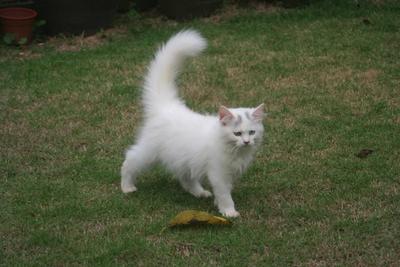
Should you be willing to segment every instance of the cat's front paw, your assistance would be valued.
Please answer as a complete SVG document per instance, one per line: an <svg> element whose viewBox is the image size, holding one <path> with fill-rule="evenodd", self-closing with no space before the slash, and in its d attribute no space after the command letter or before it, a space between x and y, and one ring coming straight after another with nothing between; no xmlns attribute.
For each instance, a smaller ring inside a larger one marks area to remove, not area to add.
<svg viewBox="0 0 400 267"><path fill-rule="evenodd" d="M200 198L200 197L207 198L212 196L212 193L210 191L206 190L203 190L195 193L191 192L195 197Z"/></svg>
<svg viewBox="0 0 400 267"><path fill-rule="evenodd" d="M199 196L202 197L207 198L212 196L212 193L211 192L207 190L203 190L200 194Z"/></svg>
<svg viewBox="0 0 400 267"><path fill-rule="evenodd" d="M223 216L232 218L237 217L241 216L240 215L240 213L233 209L231 209L221 212Z"/></svg>
<svg viewBox="0 0 400 267"><path fill-rule="evenodd" d="M137 188L133 185L129 186L123 185L121 187L122 192L126 194L129 193L137 191Z"/></svg>

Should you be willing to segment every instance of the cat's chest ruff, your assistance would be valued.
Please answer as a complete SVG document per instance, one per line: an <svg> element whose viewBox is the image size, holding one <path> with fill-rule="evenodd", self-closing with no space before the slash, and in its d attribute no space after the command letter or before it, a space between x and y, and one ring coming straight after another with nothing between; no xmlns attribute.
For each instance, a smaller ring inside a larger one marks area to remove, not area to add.
<svg viewBox="0 0 400 267"><path fill-rule="evenodd" d="M229 159L228 165L231 173L235 176L240 176L248 167L253 157L252 153L246 153L245 155L241 155L231 156Z"/></svg>

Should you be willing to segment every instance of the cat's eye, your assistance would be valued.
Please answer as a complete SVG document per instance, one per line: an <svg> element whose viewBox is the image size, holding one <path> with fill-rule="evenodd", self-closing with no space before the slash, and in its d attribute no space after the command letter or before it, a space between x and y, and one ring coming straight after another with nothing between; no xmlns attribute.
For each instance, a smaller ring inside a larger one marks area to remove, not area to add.
<svg viewBox="0 0 400 267"><path fill-rule="evenodd" d="M249 135L254 135L255 133L255 131L254 130L250 130L249 133Z"/></svg>
<svg viewBox="0 0 400 267"><path fill-rule="evenodd" d="M242 134L242 132L234 132L234 135L237 136L241 136Z"/></svg>

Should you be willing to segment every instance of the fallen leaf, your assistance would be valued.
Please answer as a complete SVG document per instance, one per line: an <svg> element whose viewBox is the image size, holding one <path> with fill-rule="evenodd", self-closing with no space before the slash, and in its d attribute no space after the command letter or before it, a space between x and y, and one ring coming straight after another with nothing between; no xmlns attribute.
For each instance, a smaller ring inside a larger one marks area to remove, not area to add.
<svg viewBox="0 0 400 267"><path fill-rule="evenodd" d="M181 212L175 216L175 218L170 221L169 226L170 227L172 227L184 225L231 225L232 223L228 220L222 217L215 216L205 212L193 210L188 210Z"/></svg>
<svg viewBox="0 0 400 267"><path fill-rule="evenodd" d="M372 153L373 153L373 150L371 149L363 149L359 151L356 155L357 157L361 158L365 158Z"/></svg>
<svg viewBox="0 0 400 267"><path fill-rule="evenodd" d="M365 18L362 20L365 25L370 25L371 23L371 21L369 19Z"/></svg>

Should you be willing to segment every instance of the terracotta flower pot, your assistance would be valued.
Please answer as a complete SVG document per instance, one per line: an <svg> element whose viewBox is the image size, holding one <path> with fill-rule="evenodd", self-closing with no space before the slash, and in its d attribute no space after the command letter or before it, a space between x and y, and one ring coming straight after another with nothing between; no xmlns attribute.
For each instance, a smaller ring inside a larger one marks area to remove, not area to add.
<svg viewBox="0 0 400 267"><path fill-rule="evenodd" d="M5 34L11 34L17 43L21 41L21 39L26 38L26 41L29 42L32 40L32 33L35 20L36 16L37 16L37 12L31 9L25 8L14 8L6 8L0 9L0 16L2 27L2 32Z"/></svg>

